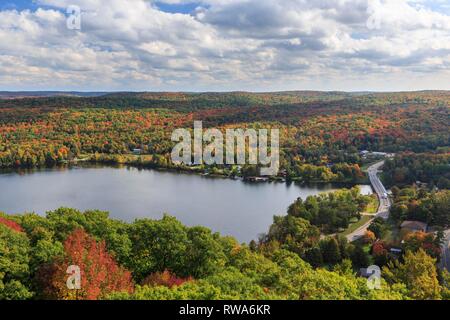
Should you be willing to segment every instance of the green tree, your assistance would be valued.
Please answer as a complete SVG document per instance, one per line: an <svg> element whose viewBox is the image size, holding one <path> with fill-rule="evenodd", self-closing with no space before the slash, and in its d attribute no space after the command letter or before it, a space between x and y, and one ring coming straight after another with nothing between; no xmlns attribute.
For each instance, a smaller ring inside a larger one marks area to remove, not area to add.
<svg viewBox="0 0 450 320"><path fill-rule="evenodd" d="M142 280L148 275L155 272L162 272L168 270L173 272L179 276L189 276L185 270L186 253L188 242L188 238L186 229L176 218L166 215L160 220L154 220L146 219L138 220L131 226L129 236L132 242L132 249L131 253L132 257L130 264L134 275L138 280Z"/></svg>
<svg viewBox="0 0 450 320"><path fill-rule="evenodd" d="M186 273L195 278L201 278L221 271L225 263L226 259L221 247L216 238L211 233L209 229L202 227L192 227L187 230L188 243L186 248L185 275Z"/></svg>
<svg viewBox="0 0 450 320"><path fill-rule="evenodd" d="M411 298L423 300L430 299L440 299L440 286L438 280L436 268L436 260L427 255L421 248L416 252L407 251L402 262L397 261L388 263L388 265L383 268L383 276L392 283L404 283L408 290L408 294Z"/></svg>
<svg viewBox="0 0 450 320"><path fill-rule="evenodd" d="M368 253L364 251L364 250L361 245L356 245L353 250L350 256L354 266L357 267L367 267L369 264L369 257Z"/></svg>
<svg viewBox="0 0 450 320"><path fill-rule="evenodd" d="M30 245L25 233L19 231L13 230L6 226L0 223L0 300L19 300L32 298L33 294L28 287L31 281L29 277Z"/></svg>
<svg viewBox="0 0 450 320"><path fill-rule="evenodd" d="M342 262L334 266L333 271L336 272L341 275L348 275L350 276L354 274L352 263L352 261L348 259L343 259Z"/></svg>
<svg viewBox="0 0 450 320"><path fill-rule="evenodd" d="M443 286L442 284L442 289L441 293L442 299L449 300L450 300L450 274L448 271L444 269L442 273L442 280Z"/></svg>
<svg viewBox="0 0 450 320"><path fill-rule="evenodd" d="M280 242L284 248L302 255L305 251L313 246L320 237L320 232L316 227L312 226L307 220L289 215L285 216L274 216L274 222L270 228L265 241L269 242L274 240Z"/></svg>
<svg viewBox="0 0 450 320"><path fill-rule="evenodd" d="M374 219L368 228L368 230L374 233L377 239L381 239L383 236L386 230L387 229L385 220L381 218L378 217Z"/></svg>
<svg viewBox="0 0 450 320"><path fill-rule="evenodd" d="M312 248L306 251L305 255L305 259L312 267L316 268L322 265L323 263L323 257L320 248L316 247L314 248Z"/></svg>
<svg viewBox="0 0 450 320"><path fill-rule="evenodd" d="M331 238L326 240L322 240L320 243L321 250L324 262L328 263L333 265L339 263L341 259L340 251L338 242L335 238Z"/></svg>

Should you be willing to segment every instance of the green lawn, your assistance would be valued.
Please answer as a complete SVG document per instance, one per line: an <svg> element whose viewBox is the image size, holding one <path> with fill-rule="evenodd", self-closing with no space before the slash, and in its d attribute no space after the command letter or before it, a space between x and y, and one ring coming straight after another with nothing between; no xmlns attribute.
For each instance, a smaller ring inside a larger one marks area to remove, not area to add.
<svg viewBox="0 0 450 320"><path fill-rule="evenodd" d="M401 233L399 229L395 224L391 223L389 223L389 227L386 233L383 235L382 240L387 243L398 246L401 245Z"/></svg>
<svg viewBox="0 0 450 320"><path fill-rule="evenodd" d="M377 213L379 204L379 200L377 196L374 193L371 197L371 201L370 202L367 206L365 210L366 213L373 213L373 214Z"/></svg>
<svg viewBox="0 0 450 320"><path fill-rule="evenodd" d="M354 223L350 224L348 228L340 233L338 234L345 236L353 232L365 224L374 217L365 215L363 215L360 220Z"/></svg>

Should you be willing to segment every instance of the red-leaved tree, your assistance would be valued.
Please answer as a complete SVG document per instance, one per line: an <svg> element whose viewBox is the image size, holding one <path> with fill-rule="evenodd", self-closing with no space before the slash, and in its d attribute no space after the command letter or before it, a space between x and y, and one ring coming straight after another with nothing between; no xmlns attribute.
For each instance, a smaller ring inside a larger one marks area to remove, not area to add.
<svg viewBox="0 0 450 320"><path fill-rule="evenodd" d="M383 241L378 241L374 243L372 247L372 255L375 256L380 256L387 255L388 253L388 249L386 245Z"/></svg>
<svg viewBox="0 0 450 320"><path fill-rule="evenodd" d="M0 224L2 224L18 232L23 232L23 230L21 226L17 223L11 220L5 219L7 218L0 217Z"/></svg>
<svg viewBox="0 0 450 320"><path fill-rule="evenodd" d="M115 292L132 292L134 288L130 272L119 266L106 250L106 246L103 241L98 242L91 236L82 229L77 229L70 234L64 243L65 256L51 265L43 266L38 273L38 282L41 284L44 298L70 300L94 300L103 298L110 293ZM69 266L75 266L79 267L81 279L80 284L80 289L69 289L67 285L67 280L71 275L66 273Z"/></svg>

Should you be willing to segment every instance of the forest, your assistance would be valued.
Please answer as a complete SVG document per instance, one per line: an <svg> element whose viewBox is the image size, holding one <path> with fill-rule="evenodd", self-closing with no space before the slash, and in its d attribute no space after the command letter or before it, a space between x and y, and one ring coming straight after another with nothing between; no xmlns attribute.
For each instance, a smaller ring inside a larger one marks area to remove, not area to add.
<svg viewBox="0 0 450 320"><path fill-rule="evenodd" d="M304 200L300 198L291 205L288 210L288 215L301 218L307 220L313 225L319 227L322 233L328 234L337 232L340 228L344 229L348 228L351 218L360 218L360 215L371 201L373 201L371 196L361 195L359 188L356 187L350 190L345 189L331 193L322 194L318 196L309 197Z"/></svg>
<svg viewBox="0 0 450 320"><path fill-rule="evenodd" d="M383 177L385 182L389 185L405 186L417 183L425 183L443 189L450 189L450 153L447 147L432 153L420 153L418 154L410 152L398 154L395 158L388 160L385 164L383 169L384 171Z"/></svg>
<svg viewBox="0 0 450 320"><path fill-rule="evenodd" d="M382 270L386 275L380 290L368 290L366 279L356 276L356 268L367 265L373 257L367 253L357 244L349 244L342 238L331 238L320 239L320 232L306 220L291 215L276 218L266 237L257 243L241 244L231 237L224 237L203 227L186 227L173 217L165 216L160 220L139 219L130 224L108 218L108 212L94 211L81 212L74 209L62 208L50 212L44 217L34 214L12 215L0 214L0 299L216 299L396 299L450 299L449 273L436 269L436 258L431 256L421 247L411 247L402 259L386 263ZM71 265L81 266L81 285L79 290L70 290L66 287L67 269ZM378 244L373 250L373 256L382 255L384 248ZM419 270L416 265L424 266Z"/></svg>
<svg viewBox="0 0 450 320"><path fill-rule="evenodd" d="M450 299L450 274L439 267L445 230L450 227L450 198L449 194L450 168L449 92L425 91L397 93L290 92L266 93L120 93L90 96L49 96L0 99L0 168L22 168L49 167L83 161L102 163L122 163L143 167L204 172L233 177L258 175L257 168L250 166L241 168L222 166L174 166L170 160L172 130L179 128L192 128L193 120L202 120L204 127L231 128L280 128L280 166L286 180L302 182L342 182L348 184L367 182L365 170L374 160L365 158L362 150L395 153L384 165L382 179L391 190L393 203L388 221L375 217L362 239L350 243L342 232L373 205L374 197L361 195L357 187L297 200L289 206L285 215L274 216L273 223L261 237L247 244L219 234L201 226L187 227L174 217L166 214L161 220L141 219L128 223L110 218L108 212L90 210L83 212L70 208L62 208L48 212L45 216L29 213L15 215L0 213L0 299L73 299L84 300L107 299L336 299L358 300L387 299ZM360 269L375 264L383 268L381 290L369 290L365 278L359 276ZM407 220L417 220L433 227L433 232L422 232L400 235L400 225ZM79 265L82 271L81 289L69 290L66 285L67 269L71 265Z"/></svg>
<svg viewBox="0 0 450 320"><path fill-rule="evenodd" d="M364 164L360 150L425 153L449 146L449 92L427 91L413 93L365 94L306 92L254 93L210 93L198 94L176 93L118 93L95 97L26 97L15 99L0 99L0 167L24 167L51 166L78 159L100 162L130 163L142 166L188 170L182 167L174 168L170 160L170 152L173 146L169 136L175 128L191 128L194 120L202 120L205 127L216 127L222 130L229 128L280 128L281 166L288 179L310 182L360 182L366 179L361 169ZM228 169L218 167L216 173L224 175L233 175ZM141 157L132 157L133 149L141 149Z"/></svg>
<svg viewBox="0 0 450 320"><path fill-rule="evenodd" d="M450 189L429 192L428 190L423 188L405 187L401 189L396 186L392 188L394 203L391 209L391 218L398 221L411 220L420 221L434 226L438 226L444 229L450 228Z"/></svg>

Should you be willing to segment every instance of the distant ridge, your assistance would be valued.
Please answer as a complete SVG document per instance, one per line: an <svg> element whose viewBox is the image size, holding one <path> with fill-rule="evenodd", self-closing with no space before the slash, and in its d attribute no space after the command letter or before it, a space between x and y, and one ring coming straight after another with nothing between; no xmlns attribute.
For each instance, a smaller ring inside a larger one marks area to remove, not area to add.
<svg viewBox="0 0 450 320"><path fill-rule="evenodd" d="M0 91L0 98L6 99L15 98L46 97L64 96L73 97L96 97L105 95L111 92L85 92L71 91L67 92L63 91Z"/></svg>
<svg viewBox="0 0 450 320"><path fill-rule="evenodd" d="M249 92L251 91L220 91L190 92L176 91L172 92L168 91L111 91L99 92L95 91L91 92L73 91L0 91L0 100L5 100L43 98L56 98L60 97L79 98L103 98L107 99L122 98L131 98L147 100L169 100L202 99L217 99L224 98L247 99L267 96L291 99L301 97L308 99L320 98L320 100L330 100L343 99L364 96L379 96L405 94L440 94L449 95L450 91L438 90L405 91L395 92L359 91L349 92L339 91L290 90L292 91Z"/></svg>

